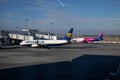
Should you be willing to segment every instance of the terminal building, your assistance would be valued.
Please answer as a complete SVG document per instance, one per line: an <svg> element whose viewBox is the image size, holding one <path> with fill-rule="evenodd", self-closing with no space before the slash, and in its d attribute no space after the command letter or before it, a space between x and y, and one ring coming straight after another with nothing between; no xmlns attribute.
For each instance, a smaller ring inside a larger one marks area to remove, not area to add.
<svg viewBox="0 0 120 80"><path fill-rule="evenodd" d="M44 33L46 32L41 32L37 30L29 29L22 29L22 31L11 31L1 30L0 33L0 46L13 45L19 45L21 41L26 40L42 39L49 40L56 40L57 39L57 35L56 37L53 33L48 32Z"/></svg>

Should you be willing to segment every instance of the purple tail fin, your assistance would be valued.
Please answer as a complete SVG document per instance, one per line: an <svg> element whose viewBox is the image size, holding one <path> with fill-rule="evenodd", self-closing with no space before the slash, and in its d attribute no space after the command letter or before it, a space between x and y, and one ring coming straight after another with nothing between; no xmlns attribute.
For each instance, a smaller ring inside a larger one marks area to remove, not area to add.
<svg viewBox="0 0 120 80"><path fill-rule="evenodd" d="M103 32L99 33L98 37L96 37L100 40L103 40L103 33L101 33Z"/></svg>

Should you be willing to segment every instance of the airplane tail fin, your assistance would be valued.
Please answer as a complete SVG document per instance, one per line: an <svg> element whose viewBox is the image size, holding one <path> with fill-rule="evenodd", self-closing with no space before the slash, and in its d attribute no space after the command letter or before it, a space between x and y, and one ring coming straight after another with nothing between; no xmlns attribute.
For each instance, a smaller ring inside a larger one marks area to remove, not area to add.
<svg viewBox="0 0 120 80"><path fill-rule="evenodd" d="M98 40L103 40L103 33L101 33L103 32L99 33L98 38L100 39Z"/></svg>
<svg viewBox="0 0 120 80"><path fill-rule="evenodd" d="M72 36L73 30L73 28L71 28L66 34L63 39L66 40L70 41Z"/></svg>

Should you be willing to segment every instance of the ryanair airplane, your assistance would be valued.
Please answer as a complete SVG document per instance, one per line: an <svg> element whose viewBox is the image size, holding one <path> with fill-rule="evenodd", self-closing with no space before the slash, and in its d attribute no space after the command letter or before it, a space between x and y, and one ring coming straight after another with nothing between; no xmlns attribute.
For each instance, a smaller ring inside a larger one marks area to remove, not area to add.
<svg viewBox="0 0 120 80"><path fill-rule="evenodd" d="M65 37L59 40L25 40L20 43L20 45L24 46L37 47L46 47L46 48L50 46L58 46L66 44L68 44L72 41L70 41L72 36L73 30L73 28L72 28L65 34L67 35L63 36Z"/></svg>

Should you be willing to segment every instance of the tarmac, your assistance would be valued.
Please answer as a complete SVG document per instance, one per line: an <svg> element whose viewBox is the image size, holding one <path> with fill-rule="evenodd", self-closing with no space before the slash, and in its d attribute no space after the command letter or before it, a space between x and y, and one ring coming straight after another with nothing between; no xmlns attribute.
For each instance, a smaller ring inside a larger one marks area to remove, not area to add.
<svg viewBox="0 0 120 80"><path fill-rule="evenodd" d="M120 62L120 44L102 44L97 43L93 44L70 44L58 47L52 47L48 49L44 48L29 48L17 47L0 49L0 80L105 80L107 76L110 72L117 72L118 66Z"/></svg>

